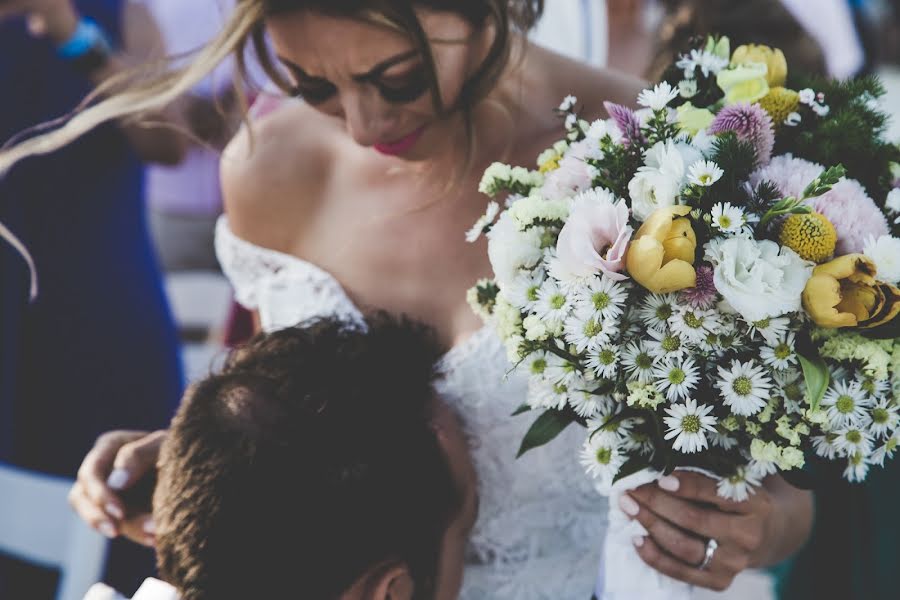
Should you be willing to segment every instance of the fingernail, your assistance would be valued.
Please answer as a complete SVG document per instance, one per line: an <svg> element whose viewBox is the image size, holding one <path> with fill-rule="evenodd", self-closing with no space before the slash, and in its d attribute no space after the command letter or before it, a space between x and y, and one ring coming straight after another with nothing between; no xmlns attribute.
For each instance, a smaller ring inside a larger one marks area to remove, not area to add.
<svg viewBox="0 0 900 600"><path fill-rule="evenodd" d="M107 480L107 485L114 490L120 490L125 486L128 481L129 477L127 470L118 468L111 472Z"/></svg>
<svg viewBox="0 0 900 600"><path fill-rule="evenodd" d="M156 528L155 521L151 518L145 521L143 525L143 531L150 535L154 535L156 532Z"/></svg>
<svg viewBox="0 0 900 600"><path fill-rule="evenodd" d="M634 546L640 548L644 543L644 537L642 536L637 536L633 537L633 542Z"/></svg>
<svg viewBox="0 0 900 600"><path fill-rule="evenodd" d="M110 516L118 520L122 520L124 518L124 514L122 510L114 503L110 502L105 505L105 512Z"/></svg>
<svg viewBox="0 0 900 600"><path fill-rule="evenodd" d="M112 539L116 537L116 532L115 528L112 523L105 521L99 524L97 528L99 532L107 538Z"/></svg>
<svg viewBox="0 0 900 600"><path fill-rule="evenodd" d="M623 512L632 517L636 517L639 512L639 506L636 501L626 494L623 494L619 500L619 505Z"/></svg>
<svg viewBox="0 0 900 600"><path fill-rule="evenodd" d="M669 475L662 478L658 480L658 486L662 489L671 492L675 492L679 489L680 483L679 478Z"/></svg>

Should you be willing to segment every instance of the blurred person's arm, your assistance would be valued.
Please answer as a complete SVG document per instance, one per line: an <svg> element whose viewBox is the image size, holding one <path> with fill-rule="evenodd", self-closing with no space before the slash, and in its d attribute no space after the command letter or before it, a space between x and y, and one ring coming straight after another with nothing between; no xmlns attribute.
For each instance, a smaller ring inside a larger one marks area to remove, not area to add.
<svg viewBox="0 0 900 600"><path fill-rule="evenodd" d="M806 0L781 0L782 3L802 26L822 47L830 76L842 79L856 75L865 65L865 55L856 30L850 5L846 0L820 0L813 2Z"/></svg>
<svg viewBox="0 0 900 600"><path fill-rule="evenodd" d="M164 44L158 27L148 9L136 0L123 0L122 13L122 52L110 52L99 65L85 74L96 87L118 74L123 73L143 62L151 62L165 58ZM188 143L183 132L186 128L179 104L158 113L146 116L141 122L120 122L120 126L138 155L144 161L170 165L176 164L183 159ZM0 19L23 15L27 16L30 31L37 36L43 37L57 48L70 40L76 31L82 18L71 0L0 0Z"/></svg>

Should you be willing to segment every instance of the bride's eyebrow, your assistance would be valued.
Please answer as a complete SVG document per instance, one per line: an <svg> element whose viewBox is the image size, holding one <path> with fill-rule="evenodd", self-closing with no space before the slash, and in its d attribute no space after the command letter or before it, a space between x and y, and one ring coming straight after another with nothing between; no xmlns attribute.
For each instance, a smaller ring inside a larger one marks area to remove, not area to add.
<svg viewBox="0 0 900 600"><path fill-rule="evenodd" d="M363 83L375 80L382 75L385 71L394 66L417 57L420 53L416 50L412 50L387 59L378 64L366 73L352 76L353 80ZM299 76L308 79L324 79L324 78L312 76L306 73L301 67L280 55L276 57Z"/></svg>

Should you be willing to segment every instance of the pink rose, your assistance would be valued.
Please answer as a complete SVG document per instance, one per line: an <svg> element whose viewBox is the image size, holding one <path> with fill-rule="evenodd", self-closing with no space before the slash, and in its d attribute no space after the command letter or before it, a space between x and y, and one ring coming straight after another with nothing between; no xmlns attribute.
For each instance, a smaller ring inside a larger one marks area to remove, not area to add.
<svg viewBox="0 0 900 600"><path fill-rule="evenodd" d="M558 238L555 269L554 275L563 280L591 276L599 272L616 281L626 280L626 276L619 272L624 269L627 248L634 230L628 225L629 210L624 199L616 200L612 193L601 188L581 193L576 197L570 215Z"/></svg>

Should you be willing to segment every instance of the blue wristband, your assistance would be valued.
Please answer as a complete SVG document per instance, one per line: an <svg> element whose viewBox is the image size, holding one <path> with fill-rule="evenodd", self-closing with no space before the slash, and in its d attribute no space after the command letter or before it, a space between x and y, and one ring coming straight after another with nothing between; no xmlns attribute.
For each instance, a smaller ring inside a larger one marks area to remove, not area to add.
<svg viewBox="0 0 900 600"><path fill-rule="evenodd" d="M93 21L87 18L81 18L76 29L68 40L57 47L57 52L60 57L69 60L74 60L84 56L96 49L100 49L108 52L110 49L110 45L102 29Z"/></svg>

